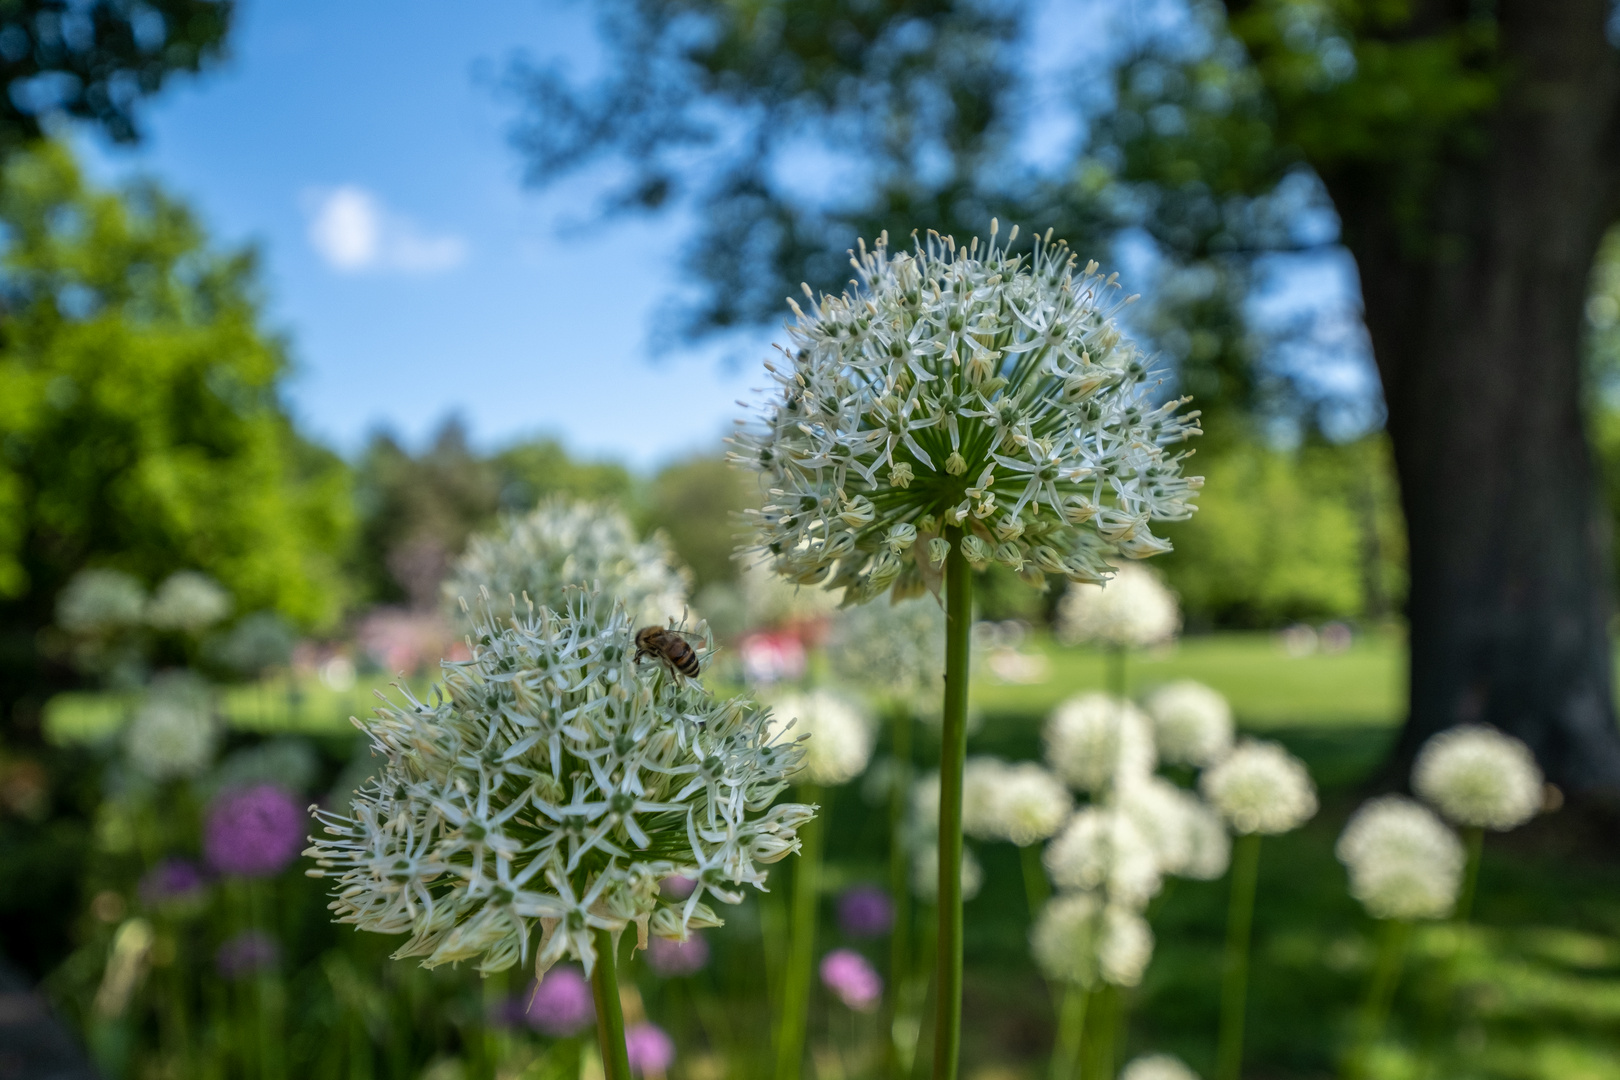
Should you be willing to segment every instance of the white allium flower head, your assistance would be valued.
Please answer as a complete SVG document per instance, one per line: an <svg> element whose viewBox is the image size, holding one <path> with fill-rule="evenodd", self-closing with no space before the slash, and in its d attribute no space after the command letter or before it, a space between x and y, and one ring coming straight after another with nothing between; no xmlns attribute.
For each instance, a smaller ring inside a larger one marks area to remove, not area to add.
<svg viewBox="0 0 1620 1080"><path fill-rule="evenodd" d="M124 734L124 749L131 766L149 779L158 780L197 776L213 762L220 734L214 718L208 689L196 678L181 673L159 677L146 692Z"/></svg>
<svg viewBox="0 0 1620 1080"><path fill-rule="evenodd" d="M599 586L607 597L621 600L637 625L662 624L685 616L689 575L678 564L666 538L660 533L640 542L627 516L611 503L576 501L555 496L525 515L506 516L492 532L472 536L463 555L456 561L443 588L448 606L465 627L474 620L459 607L462 599L472 606L486 587L497 611L522 613L525 593L534 606L562 610L567 588Z"/></svg>
<svg viewBox="0 0 1620 1080"><path fill-rule="evenodd" d="M891 252L886 235L852 260L860 282L840 296L812 297L790 328L791 346L766 367L776 383L756 424L743 426L731 440L733 462L761 473L766 504L753 514L756 549L788 580L846 590L845 602L862 602L888 591L903 597L937 584L948 548L940 545L946 524L964 529L963 552L977 566L994 559L1038 582L1048 573L1096 583L1110 573L1109 556L1142 558L1170 549L1149 525L1188 518L1200 479L1181 476L1184 454L1167 449L1198 433L1196 413L1178 414L1182 400L1153 405L1154 380L1140 351L1121 334L1115 283L1075 264L1066 245L1038 239L1032 255L1013 256L998 240L993 226L989 243L962 245L932 234L909 252Z"/></svg>
<svg viewBox="0 0 1620 1080"><path fill-rule="evenodd" d="M1151 957L1154 943L1152 932L1145 920L1133 910L1108 903L1096 892L1062 894L1049 901L1041 910L1031 930L1031 951L1041 972L1050 980L1074 984L1089 989L1101 982L1127 987L1138 985Z"/></svg>
<svg viewBox="0 0 1620 1080"><path fill-rule="evenodd" d="M891 604L871 604L843 609L833 619L827 646L829 660L839 677L878 695L912 702L924 696L937 697L942 686L945 620L944 611L936 600L924 596Z"/></svg>
<svg viewBox="0 0 1620 1080"><path fill-rule="evenodd" d="M1454 832L1431 810L1412 799L1391 794L1368 801L1352 816L1336 846L1336 854L1349 870L1351 894L1376 918L1417 919L1441 919L1451 914L1460 888L1466 860L1465 850Z"/></svg>
<svg viewBox="0 0 1620 1080"><path fill-rule="evenodd" d="M1069 817L1072 809L1072 798L1061 780L1038 764L1030 762L1008 763L992 758L973 758L968 761L964 776L964 831L977 839L1009 842L1021 847L1048 839L1053 836Z"/></svg>
<svg viewBox="0 0 1620 1080"><path fill-rule="evenodd" d="M804 751L802 762L790 779L825 786L836 786L847 782L865 771L873 749L874 733L862 711L848 699L826 690L814 690L807 693L781 695L773 700L769 733L773 743L786 744L797 740Z"/></svg>
<svg viewBox="0 0 1620 1080"><path fill-rule="evenodd" d="M1200 787L1203 795L1235 832L1242 834L1278 834L1294 830L1314 816L1318 806L1314 784L1303 762L1274 742L1247 739L1240 742L1229 755L1200 776Z"/></svg>
<svg viewBox="0 0 1620 1080"><path fill-rule="evenodd" d="M1219 760L1232 746L1234 734L1233 713L1227 701L1218 691L1192 680L1182 680L1159 687L1145 701L1144 706L1153 723L1156 744L1160 758L1168 764L1205 767Z"/></svg>
<svg viewBox="0 0 1620 1080"><path fill-rule="evenodd" d="M1432 736L1421 749L1414 764L1412 780L1414 790L1455 824L1506 831L1528 822L1542 807L1544 779L1532 753L1523 742L1485 725L1460 725Z"/></svg>
<svg viewBox="0 0 1620 1080"><path fill-rule="evenodd" d="M912 889L919 898L930 903L938 899L939 849L937 842L931 841L918 846L912 857ZM961 877L961 891L963 900L970 900L978 894L983 882L983 870L971 847L964 846L962 854Z"/></svg>
<svg viewBox="0 0 1620 1080"><path fill-rule="evenodd" d="M479 971L500 971L526 958L538 923L537 969L569 956L589 969L595 964L594 930L617 933L633 923L643 944L648 933L673 938L720 921L705 900L740 903L746 886L764 887L767 865L797 850L797 830L813 812L798 804L771 805L804 752L798 744L771 745L766 714L745 696L718 700L694 681L672 676L661 664L634 661L634 622L623 606L593 592L573 590L562 612L542 608L496 621L486 606L476 625L471 661L444 663L444 684L423 704L401 685L404 704L388 704L363 726L386 766L358 792L348 816L322 812L326 835L305 852L318 862L311 875L335 877L337 918L371 931L410 935L395 957L421 956L425 966L476 959ZM677 873L698 883L682 902L662 899L658 882Z"/></svg>
<svg viewBox="0 0 1620 1080"><path fill-rule="evenodd" d="M1101 584L1077 582L1069 586L1058 606L1055 626L1058 638L1066 644L1093 642L1120 647L1143 648L1172 640L1180 630L1181 616L1176 599L1155 573L1143 566L1127 563L1109 580Z"/></svg>
<svg viewBox="0 0 1620 1080"><path fill-rule="evenodd" d="M1151 840L1128 814L1112 806L1087 806L1078 811L1045 850L1042 861L1054 883L1062 890L1101 891L1110 903L1135 909L1144 906L1162 887L1162 872Z"/></svg>
<svg viewBox="0 0 1620 1080"><path fill-rule="evenodd" d="M219 622L231 612L232 601L228 592L210 577L196 571L181 571L172 575L162 583L146 609L146 621L155 628L195 633Z"/></svg>
<svg viewBox="0 0 1620 1080"><path fill-rule="evenodd" d="M1199 1080L1198 1075L1176 1056L1165 1054L1152 1054L1137 1057L1128 1063L1120 1075L1120 1080Z"/></svg>
<svg viewBox="0 0 1620 1080"><path fill-rule="evenodd" d="M1218 817L1198 796L1158 776L1150 776L1121 786L1114 797L1116 806L1139 830L1148 843L1162 872L1174 876L1211 880L1224 873L1230 854L1230 842Z"/></svg>
<svg viewBox="0 0 1620 1080"><path fill-rule="evenodd" d="M106 569L87 569L75 574L58 596L56 608L57 621L65 629L74 633L100 633L138 624L142 618L146 602L146 594L140 582L132 576L121 571Z"/></svg>
<svg viewBox="0 0 1620 1080"><path fill-rule="evenodd" d="M1070 698L1059 705L1046 722L1043 734L1046 760L1057 774L1080 791L1102 793L1123 780L1151 774L1157 764L1151 722L1133 703L1101 693L1087 693Z"/></svg>

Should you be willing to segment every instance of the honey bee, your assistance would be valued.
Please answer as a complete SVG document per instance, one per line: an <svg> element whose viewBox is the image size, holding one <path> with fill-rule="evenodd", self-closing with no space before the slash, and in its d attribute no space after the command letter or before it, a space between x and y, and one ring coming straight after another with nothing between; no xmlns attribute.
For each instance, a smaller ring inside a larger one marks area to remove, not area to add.
<svg viewBox="0 0 1620 1080"><path fill-rule="evenodd" d="M659 626L648 626L637 630L634 639L637 649L634 660L638 661L644 656L653 656L673 673L696 679L700 671L700 663L697 653L686 640L686 633Z"/></svg>

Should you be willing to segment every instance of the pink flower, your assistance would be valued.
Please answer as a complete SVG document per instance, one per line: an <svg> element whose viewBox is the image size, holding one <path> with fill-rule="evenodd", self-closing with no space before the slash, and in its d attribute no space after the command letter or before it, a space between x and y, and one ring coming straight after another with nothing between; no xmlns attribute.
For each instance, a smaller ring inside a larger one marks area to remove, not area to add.
<svg viewBox="0 0 1620 1080"><path fill-rule="evenodd" d="M295 858L303 844L309 822L298 802L287 792L272 784L260 784L245 789L228 792L216 800L210 809L205 828L204 849L209 864L222 873L246 877L267 877L280 872Z"/></svg>
<svg viewBox="0 0 1620 1080"><path fill-rule="evenodd" d="M538 984L533 986L525 998L524 1019L534 1029L553 1037L566 1037L577 1033L594 1022L594 1006L591 987L581 972L570 964L552 968Z"/></svg>
<svg viewBox="0 0 1620 1080"><path fill-rule="evenodd" d="M823 984L848 1007L858 1011L869 1011L877 1006L884 988L882 978L859 953L848 949L840 949L826 954L820 966L820 974Z"/></svg>
<svg viewBox="0 0 1620 1080"><path fill-rule="evenodd" d="M630 1067L633 1073L645 1076L656 1076L664 1074L675 1059L675 1046L669 1035L656 1025L649 1023L639 1023L629 1027L625 1034L626 1049Z"/></svg>
<svg viewBox="0 0 1620 1080"><path fill-rule="evenodd" d="M701 970L707 963L710 951L707 941L696 931L684 942L655 937L650 940L647 958L649 966L660 976L668 977L688 975Z"/></svg>

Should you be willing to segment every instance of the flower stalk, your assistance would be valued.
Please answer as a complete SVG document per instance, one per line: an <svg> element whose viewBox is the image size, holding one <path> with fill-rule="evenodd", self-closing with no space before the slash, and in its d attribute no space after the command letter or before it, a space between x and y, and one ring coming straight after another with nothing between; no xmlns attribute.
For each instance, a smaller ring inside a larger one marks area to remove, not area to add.
<svg viewBox="0 0 1620 1080"><path fill-rule="evenodd" d="M913 719L910 708L896 701L891 710L891 745L893 769L890 786L889 889L894 906L894 918L891 926L889 976L891 989L883 1012L886 1052L886 1073L895 1080L909 1074L909 1066L915 1051L915 1046L902 1046L899 1019L903 999L909 989L912 963L912 906L909 882L910 868L905 834L908 798L911 787Z"/></svg>
<svg viewBox="0 0 1620 1080"><path fill-rule="evenodd" d="M1241 1072L1249 954L1253 915L1257 887L1261 834L1253 833L1238 836L1234 842L1232 862L1232 879L1227 936L1224 959L1217 1055L1216 1080L1238 1080Z"/></svg>
<svg viewBox="0 0 1620 1080"><path fill-rule="evenodd" d="M1084 1032L1091 992L1076 984L1071 984L1064 993L1059 1020L1058 1040L1050 1065L1049 1080L1077 1080L1080 1072L1081 1056L1084 1044Z"/></svg>
<svg viewBox="0 0 1620 1080"><path fill-rule="evenodd" d="M944 538L952 545L945 566L946 620L946 668L942 726L937 959L938 994L936 1008L934 1080L956 1080L960 1044L963 918L961 873L963 844L962 829L963 770L966 756L966 722L970 651L972 587L971 569L963 551L962 529L947 525Z"/></svg>
<svg viewBox="0 0 1620 1080"><path fill-rule="evenodd" d="M1407 919L1383 919L1383 936L1373 976L1361 1013L1357 1042L1347 1061L1345 1073L1348 1080L1359 1080L1366 1075L1367 1056L1383 1033L1399 980L1412 930L1412 921Z"/></svg>
<svg viewBox="0 0 1620 1080"><path fill-rule="evenodd" d="M801 846L793 877L789 951L784 975L777 1038L776 1080L797 1080L801 1071L807 1028L814 958L817 909L821 887L822 835L821 820L818 816L799 829ZM807 806L821 802L822 792L818 785L806 784L798 789Z"/></svg>
<svg viewBox="0 0 1620 1080"><path fill-rule="evenodd" d="M597 959L591 978L591 983L597 1021L597 1033L605 1080L632 1080L625 1041L625 1027L616 974L617 960L613 933L599 927L595 932Z"/></svg>
<svg viewBox="0 0 1620 1080"><path fill-rule="evenodd" d="M1469 923L1483 854L1484 828L1480 826L1469 826L1462 829L1466 855L1466 861L1462 887L1454 910L1453 921L1460 926Z"/></svg>

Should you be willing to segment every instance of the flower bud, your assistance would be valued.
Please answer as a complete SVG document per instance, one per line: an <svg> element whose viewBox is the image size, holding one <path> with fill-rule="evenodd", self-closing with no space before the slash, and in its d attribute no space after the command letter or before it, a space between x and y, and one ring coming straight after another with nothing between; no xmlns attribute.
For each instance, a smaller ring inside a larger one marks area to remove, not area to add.
<svg viewBox="0 0 1620 1080"><path fill-rule="evenodd" d="M961 548L963 555L974 568L981 568L991 560L992 553L988 544L981 538L974 534L969 534L962 539Z"/></svg>
<svg viewBox="0 0 1620 1080"><path fill-rule="evenodd" d="M967 467L965 460L959 452L953 451L947 459L945 467L948 474L955 476L960 476L966 473Z"/></svg>
<svg viewBox="0 0 1620 1080"><path fill-rule="evenodd" d="M840 512L839 517L852 528L859 528L871 523L875 516L875 508L871 501L864 496L859 496L845 503L844 507Z"/></svg>
<svg viewBox="0 0 1620 1080"><path fill-rule="evenodd" d="M926 533L938 532L938 520L931 514L925 514L918 520L917 525L919 532Z"/></svg>
<svg viewBox="0 0 1620 1080"><path fill-rule="evenodd" d="M1004 540L1010 541L1015 540L1024 533L1024 523L1020 518L1008 516L997 523L995 529L997 534Z"/></svg>
<svg viewBox="0 0 1620 1080"><path fill-rule="evenodd" d="M928 556L931 566L938 568L943 565L950 551L950 542L941 537L934 537L928 541Z"/></svg>
<svg viewBox="0 0 1620 1080"><path fill-rule="evenodd" d="M917 530L915 526L908 523L900 523L891 527L885 541L892 552L898 553L912 546L917 537Z"/></svg>
<svg viewBox="0 0 1620 1080"><path fill-rule="evenodd" d="M1022 550L1017 544L1009 541L998 545L994 552L994 558L999 562L1016 571L1022 569L1025 560Z"/></svg>
<svg viewBox="0 0 1620 1080"><path fill-rule="evenodd" d="M1056 550L1047 545L1036 545L1031 553L1035 563L1044 571L1055 574L1066 574L1066 569L1061 556Z"/></svg>
<svg viewBox="0 0 1620 1080"><path fill-rule="evenodd" d="M913 478L913 471L909 463L899 461L892 466L889 475L889 481L892 487L903 488L908 488Z"/></svg>

